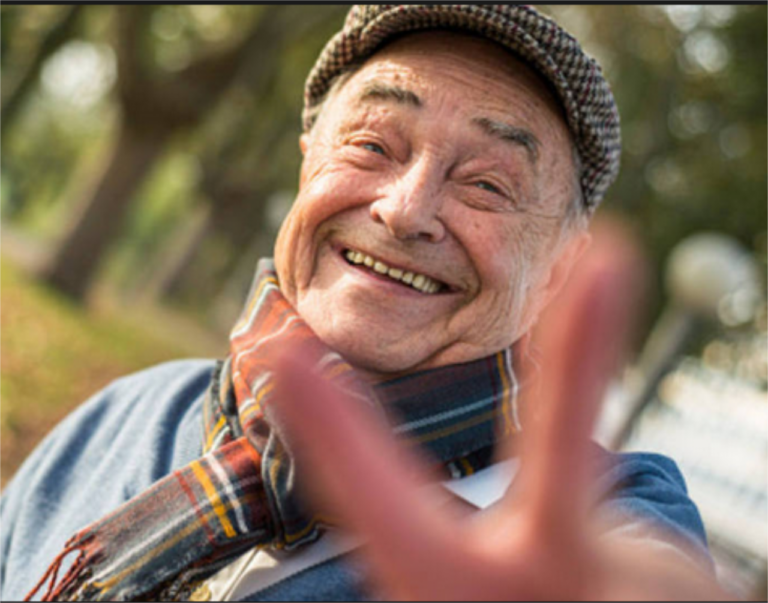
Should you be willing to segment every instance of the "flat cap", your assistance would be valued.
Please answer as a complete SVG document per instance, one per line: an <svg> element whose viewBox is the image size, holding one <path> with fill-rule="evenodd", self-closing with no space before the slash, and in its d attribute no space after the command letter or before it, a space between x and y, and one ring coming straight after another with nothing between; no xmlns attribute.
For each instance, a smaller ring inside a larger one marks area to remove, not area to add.
<svg viewBox="0 0 768 603"><path fill-rule="evenodd" d="M618 174L621 148L619 117L614 97L598 63L583 50L577 40L552 20L529 6L513 5L435 5L355 5L350 9L342 29L332 37L320 54L306 81L303 118L304 130L311 128L313 111L323 99L334 79L351 66L368 58L387 42L408 32L439 29L470 33L487 39L501 45L525 61L553 86L562 104L581 162L580 182L586 210L593 212Z"/></svg>

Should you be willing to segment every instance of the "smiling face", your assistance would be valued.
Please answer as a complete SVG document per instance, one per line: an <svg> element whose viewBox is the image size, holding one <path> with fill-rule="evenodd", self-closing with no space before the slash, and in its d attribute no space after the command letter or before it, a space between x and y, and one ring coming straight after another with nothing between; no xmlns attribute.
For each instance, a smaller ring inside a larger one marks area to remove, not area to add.
<svg viewBox="0 0 768 603"><path fill-rule="evenodd" d="M562 236L566 207L574 195L574 171L569 134L555 100L530 69L490 42L459 34L431 32L409 35L379 51L330 96L313 130L301 139L304 156L298 197L277 238L275 259L283 293L320 338L358 368L373 376L391 375L477 359L508 347L526 332L563 280L586 237L582 232Z"/></svg>

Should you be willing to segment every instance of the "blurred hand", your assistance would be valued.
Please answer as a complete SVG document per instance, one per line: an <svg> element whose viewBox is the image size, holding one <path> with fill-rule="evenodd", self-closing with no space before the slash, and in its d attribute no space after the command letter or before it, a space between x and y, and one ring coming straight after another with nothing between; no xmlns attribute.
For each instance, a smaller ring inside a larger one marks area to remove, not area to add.
<svg viewBox="0 0 768 603"><path fill-rule="evenodd" d="M427 487L433 480L422 457L398 445L372 409L346 399L344 393L314 373L309 353L300 347L285 350L276 367L279 409L300 469L316 502L366 543L363 552L370 562L373 579L389 598L442 600L529 600L723 598L724 594L684 557L670 548L597 537L587 518L592 501L589 441L604 389L627 340L644 273L642 258L624 228L609 223L597 226L592 247L575 269L567 288L542 318L534 337L522 343L522 408L526 411L525 430L514 451L520 458L520 471L513 486L501 501L484 513L467 516L465 509L446 500L443 489ZM538 368L528 361L534 347Z"/></svg>

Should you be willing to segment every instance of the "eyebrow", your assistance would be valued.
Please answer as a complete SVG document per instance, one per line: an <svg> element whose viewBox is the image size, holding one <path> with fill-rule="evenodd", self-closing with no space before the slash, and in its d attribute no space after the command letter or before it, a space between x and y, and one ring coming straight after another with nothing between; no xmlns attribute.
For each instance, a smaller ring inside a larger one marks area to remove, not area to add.
<svg viewBox="0 0 768 603"><path fill-rule="evenodd" d="M524 148L533 164L538 161L539 155L540 141L529 130L484 117L477 117L471 121L478 126L488 135ZM386 83L375 81L370 81L365 84L359 97L359 101L374 100L392 101L398 104L421 108L423 104L419 96L410 90Z"/></svg>
<svg viewBox="0 0 768 603"><path fill-rule="evenodd" d="M422 106L422 101L414 92L400 87L380 82L373 81L366 83L359 97L360 101L374 99L379 100L390 101L419 108Z"/></svg>
<svg viewBox="0 0 768 603"><path fill-rule="evenodd" d="M473 118L473 123L477 125L489 135L522 147L525 149L532 163L537 163L539 156L539 149L541 145L540 141L528 130L484 117Z"/></svg>

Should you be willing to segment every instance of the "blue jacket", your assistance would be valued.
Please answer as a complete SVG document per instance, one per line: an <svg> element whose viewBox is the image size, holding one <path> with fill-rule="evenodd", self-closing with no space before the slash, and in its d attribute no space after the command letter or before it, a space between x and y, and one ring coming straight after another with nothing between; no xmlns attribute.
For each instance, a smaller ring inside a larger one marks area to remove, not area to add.
<svg viewBox="0 0 768 603"><path fill-rule="evenodd" d="M20 600L31 590L71 535L141 492L173 470L199 457L202 449L202 403L215 362L207 360L170 362L118 380L83 404L51 432L24 463L0 498L0 600ZM682 541L702 565L711 569L704 529L696 507L687 496L683 479L674 462L656 454L607 454L599 480L609 494L600 507L616 526L641 538L648 524L660 526L672 541ZM251 600L358 600L366 596L362 588L363 573L357 561L342 557L305 571L256 594Z"/></svg>

